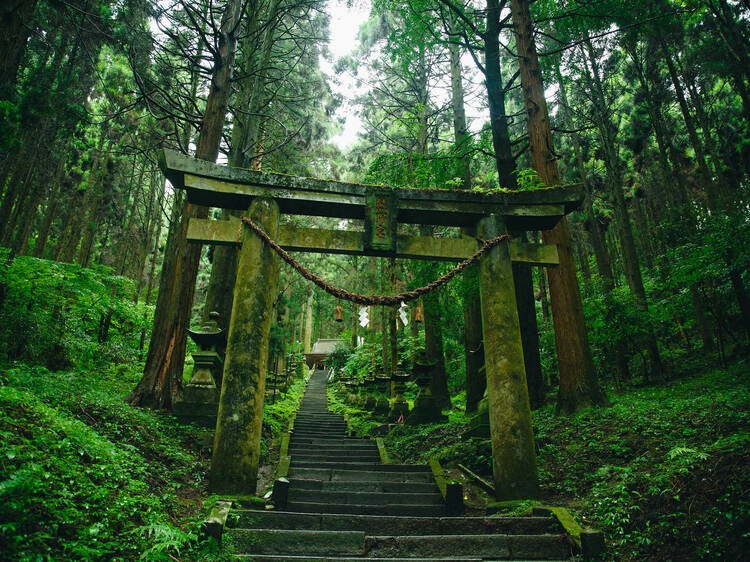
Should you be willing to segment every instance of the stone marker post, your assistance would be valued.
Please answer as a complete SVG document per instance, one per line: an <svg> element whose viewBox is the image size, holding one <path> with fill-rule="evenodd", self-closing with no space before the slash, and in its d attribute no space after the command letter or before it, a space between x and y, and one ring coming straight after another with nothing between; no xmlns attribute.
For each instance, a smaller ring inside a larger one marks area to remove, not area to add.
<svg viewBox="0 0 750 562"><path fill-rule="evenodd" d="M480 261L480 287L485 359L495 488L498 501L539 497L535 451L532 430L531 419L513 277L508 241L503 241L482 257ZM478 237L489 239L506 232L505 226L492 214L480 221L478 225Z"/></svg>
<svg viewBox="0 0 750 562"><path fill-rule="evenodd" d="M210 475L210 487L213 492L255 494L260 451L261 430L272 306L277 290L279 275L279 263L274 251L249 229L243 227L231 319L229 329ZM276 238L279 222L279 206L273 199L258 198L251 203L248 216L272 238Z"/></svg>

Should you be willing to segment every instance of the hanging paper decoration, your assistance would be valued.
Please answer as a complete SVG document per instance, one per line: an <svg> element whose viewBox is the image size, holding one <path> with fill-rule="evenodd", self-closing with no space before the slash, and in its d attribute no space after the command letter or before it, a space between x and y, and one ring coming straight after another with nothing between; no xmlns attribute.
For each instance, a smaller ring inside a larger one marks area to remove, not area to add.
<svg viewBox="0 0 750 562"><path fill-rule="evenodd" d="M402 323L405 327L408 325L407 307L405 303L402 302L400 307L399 310L399 316Z"/></svg>
<svg viewBox="0 0 750 562"><path fill-rule="evenodd" d="M367 307L362 307L359 312L359 320L360 326L364 328L365 327L369 324L369 316Z"/></svg>

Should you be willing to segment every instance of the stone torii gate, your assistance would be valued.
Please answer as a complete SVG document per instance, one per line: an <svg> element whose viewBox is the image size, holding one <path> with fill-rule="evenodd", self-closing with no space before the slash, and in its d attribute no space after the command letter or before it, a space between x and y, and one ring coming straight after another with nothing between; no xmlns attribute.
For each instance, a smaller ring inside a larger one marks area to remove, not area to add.
<svg viewBox="0 0 750 562"><path fill-rule="evenodd" d="M222 166L165 150L160 155L160 166L175 188L185 189L192 204L247 211L247 216L287 251L366 255L433 260L460 261L474 254L482 244L474 238L437 238L397 234L397 225L403 223L477 228L478 238L489 239L508 232L550 229L567 213L579 206L583 196L580 186L485 194L476 192L398 189L290 176ZM279 258L269 245L238 220L190 219L187 239L192 242L239 245L239 261L228 338L210 476L211 489L220 493L254 493L256 489L271 312L279 278ZM550 267L558 264L557 247L505 239L479 259L481 307L495 487L498 499L534 498L538 495L537 471L525 371L511 263L515 261ZM364 219L365 232L302 228L280 223L280 214L333 217L343 219Z"/></svg>

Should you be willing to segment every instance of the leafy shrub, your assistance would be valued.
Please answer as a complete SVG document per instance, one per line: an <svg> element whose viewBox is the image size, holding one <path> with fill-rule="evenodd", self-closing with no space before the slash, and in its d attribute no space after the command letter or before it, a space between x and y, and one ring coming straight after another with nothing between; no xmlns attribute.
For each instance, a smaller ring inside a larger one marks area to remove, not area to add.
<svg viewBox="0 0 750 562"><path fill-rule="evenodd" d="M150 308L133 303L133 282L125 277L114 275L111 269L99 266L84 268L76 265L24 256L7 262L7 249L0 250L0 360L22 360L33 365L44 365L53 370L69 368L73 366L88 367L110 363L126 363L134 360L142 329L150 328Z"/></svg>
<svg viewBox="0 0 750 562"><path fill-rule="evenodd" d="M42 367L16 365L2 369L0 392L0 439L4 445L0 467L0 538L5 559L135 559L142 555L149 559L163 559L198 546L196 517L201 506L188 498L201 496L207 458L198 445L197 429L177 423L174 418L127 406L121 399L133 383L135 374L122 369L102 372L51 372Z"/></svg>

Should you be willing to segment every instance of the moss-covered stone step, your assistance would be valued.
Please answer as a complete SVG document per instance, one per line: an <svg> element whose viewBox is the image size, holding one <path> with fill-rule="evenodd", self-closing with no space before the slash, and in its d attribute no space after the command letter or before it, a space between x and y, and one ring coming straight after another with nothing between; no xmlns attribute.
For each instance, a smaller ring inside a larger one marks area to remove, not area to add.
<svg viewBox="0 0 750 562"><path fill-rule="evenodd" d="M315 461L342 463L366 463L379 462L380 458L377 450L369 452L363 451L344 453L332 453L324 451L300 452L293 453L293 459L296 464L299 461Z"/></svg>
<svg viewBox="0 0 750 562"><path fill-rule="evenodd" d="M316 438L293 436L291 442L293 445L307 445L313 447L324 445L332 445L336 444L340 445L359 444L370 443L370 439L340 437L342 436L330 438Z"/></svg>
<svg viewBox="0 0 750 562"><path fill-rule="evenodd" d="M297 428L293 429L292 436L311 438L329 439L332 438L346 438L346 428L325 429L309 427L310 428Z"/></svg>
<svg viewBox="0 0 750 562"><path fill-rule="evenodd" d="M292 466L288 472L288 478L301 479L331 481L361 481L382 482L386 481L405 482L433 482L432 472L377 471L363 470L343 470L327 468L310 468L306 467Z"/></svg>
<svg viewBox="0 0 750 562"><path fill-rule="evenodd" d="M363 556L365 552L364 547L365 533L358 531L325 531L262 529L230 529L225 532L227 537L237 553L250 554L300 555L309 556L348 555Z"/></svg>
<svg viewBox="0 0 750 562"><path fill-rule="evenodd" d="M526 559L530 560L549 559L569 559L572 554L571 546L566 536L559 534L511 535L486 534L482 535L445 535L423 536L366 536L365 541L365 548L368 557L399 558L425 558L446 556L461 557L477 557L488 560Z"/></svg>
<svg viewBox="0 0 750 562"><path fill-rule="evenodd" d="M316 429L322 431L331 429L335 430L338 429L346 429L346 422L343 420L332 422L334 421L323 422L325 421L308 420L295 420L294 425L294 430L298 431L301 429Z"/></svg>
<svg viewBox="0 0 750 562"><path fill-rule="evenodd" d="M340 558L327 556L323 558L319 557L299 556L283 556L248 554L238 554L233 557L242 560L250 560L262 562L265 561L272 562L276 560L288 560L296 562L336 562L338 561L347 562L355 560L366 560L369 562L414 562L414 558ZM427 562L481 562L482 558L419 558Z"/></svg>
<svg viewBox="0 0 750 562"><path fill-rule="evenodd" d="M383 464L369 463L348 463L346 464L330 462L319 462L315 463L301 462L294 462L294 467L301 468L306 468L331 469L376 472L394 472L398 473L407 472L420 472L431 473L430 467L426 465Z"/></svg>
<svg viewBox="0 0 750 562"><path fill-rule="evenodd" d="M289 484L292 489L305 490L325 490L348 491L375 492L400 493L431 493L437 491L436 485L432 482L397 482L349 481L322 481L314 480L292 479Z"/></svg>
<svg viewBox="0 0 750 562"><path fill-rule="evenodd" d="M377 453L378 449L376 443L368 442L370 443L334 444L322 444L313 448L306 444L299 444L295 443L290 445L289 449L290 453L301 453L313 451L324 451L330 453L346 454L359 451L366 452L373 451Z"/></svg>
<svg viewBox="0 0 750 562"><path fill-rule="evenodd" d="M366 492L324 490L318 491L296 488L291 485L288 498L291 503L299 501L317 503L347 504L360 505L442 505L442 497L436 488L434 492L408 493Z"/></svg>
<svg viewBox="0 0 750 562"><path fill-rule="evenodd" d="M288 510L304 513L343 514L395 516L426 517L439 517L445 515L444 505L398 505L394 504L388 505L366 504L322 503L295 501L290 501L287 505Z"/></svg>
<svg viewBox="0 0 750 562"><path fill-rule="evenodd" d="M421 535L515 534L520 535L543 534L559 534L563 529L553 517L448 517L414 518L406 516L386 516L368 515L304 513L280 511L235 510L231 521L233 527L326 530L351 530L362 531L369 535Z"/></svg>

